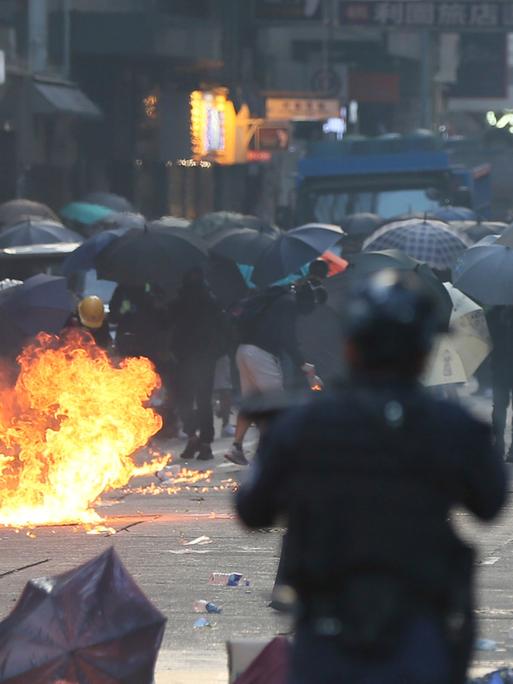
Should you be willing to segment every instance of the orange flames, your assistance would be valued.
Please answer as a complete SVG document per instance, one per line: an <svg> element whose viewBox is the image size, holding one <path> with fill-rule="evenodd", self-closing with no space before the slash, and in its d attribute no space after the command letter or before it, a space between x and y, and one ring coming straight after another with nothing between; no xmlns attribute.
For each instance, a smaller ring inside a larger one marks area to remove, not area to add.
<svg viewBox="0 0 513 684"><path fill-rule="evenodd" d="M130 455L145 444L161 428L161 419L147 404L152 392L160 386L160 380L150 361L143 358L126 359L117 364L110 359L106 352L96 346L89 334L73 331L63 338L40 334L33 345L26 348L18 359L20 370L15 386L0 381L0 524L15 527L70 523L94 524L102 520L91 506L104 491L126 485L132 476L155 471L156 463L137 468Z"/></svg>

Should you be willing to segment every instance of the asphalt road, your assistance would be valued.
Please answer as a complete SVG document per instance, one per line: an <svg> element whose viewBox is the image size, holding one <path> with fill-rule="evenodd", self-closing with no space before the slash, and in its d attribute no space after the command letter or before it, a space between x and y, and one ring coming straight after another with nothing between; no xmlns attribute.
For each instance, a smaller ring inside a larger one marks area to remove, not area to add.
<svg viewBox="0 0 513 684"><path fill-rule="evenodd" d="M233 513L229 478L238 479L241 470L225 464L222 455L230 440L220 440L215 443L216 459L207 465L213 468L213 475L205 490L202 483L170 496L163 485L156 495L141 494L137 489L152 482L152 478L139 479L123 492L110 492L97 509L117 532L91 535L74 526L37 529L33 535L6 529L0 530L0 615L5 616L12 608L26 581L32 577L59 573L89 559L113 544L126 566L149 597L169 619L158 665L157 684L188 684L192 682L227 683L225 642L229 639L267 639L290 630L289 620L268 608L282 530L276 529L248 533L239 525ZM476 525L466 513L456 511L455 520L467 538L479 546L479 635L496 643L492 650L476 652L474 672L485 672L513 661L513 497L501 518L491 526ZM222 614L212 616L212 626L201 630L192 629L197 616L191 607L198 598L213 601L224 609ZM211 572L239 572L249 579L250 587L210 587L208 580ZM490 401L483 399L471 399L472 407L484 416L489 415ZM205 544L186 545L201 535L209 538ZM182 445L174 442L161 445L176 451ZM40 566L17 571L20 567L39 562Z"/></svg>

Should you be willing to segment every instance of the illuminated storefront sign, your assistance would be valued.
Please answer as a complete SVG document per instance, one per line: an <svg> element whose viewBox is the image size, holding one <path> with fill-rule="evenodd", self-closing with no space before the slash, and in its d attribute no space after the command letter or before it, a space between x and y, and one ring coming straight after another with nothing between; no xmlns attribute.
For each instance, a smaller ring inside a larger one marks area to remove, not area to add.
<svg viewBox="0 0 513 684"><path fill-rule="evenodd" d="M194 159L208 158L221 163L232 163L235 132L235 111L232 103L228 98L228 93L226 89L219 88L211 91L195 91L191 93L190 100L191 131L191 146Z"/></svg>

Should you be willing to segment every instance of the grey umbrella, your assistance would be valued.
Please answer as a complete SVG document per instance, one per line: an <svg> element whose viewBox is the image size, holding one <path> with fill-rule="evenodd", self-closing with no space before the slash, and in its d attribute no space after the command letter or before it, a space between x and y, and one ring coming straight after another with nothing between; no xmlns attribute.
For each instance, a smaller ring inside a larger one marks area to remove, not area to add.
<svg viewBox="0 0 513 684"><path fill-rule="evenodd" d="M127 199L117 194L106 192L91 192L82 200L85 202L106 207L116 212L133 212L133 207Z"/></svg>
<svg viewBox="0 0 513 684"><path fill-rule="evenodd" d="M83 237L77 233L64 227L61 223L46 219L41 219L33 217L15 224L0 233L0 248L12 247L28 245L60 243L60 242L75 243L82 243Z"/></svg>
<svg viewBox="0 0 513 684"><path fill-rule="evenodd" d="M196 219L192 222L190 227L192 231L205 239L221 230L249 228L273 235L279 234L279 229L275 226L257 217L249 215L245 215L234 212L220 211L206 214Z"/></svg>
<svg viewBox="0 0 513 684"><path fill-rule="evenodd" d="M59 221L58 217L49 207L44 204L27 199L15 199L5 202L0 205L0 224L4 225L10 225L16 222L22 217L32 216L46 218L56 221Z"/></svg>
<svg viewBox="0 0 513 684"><path fill-rule="evenodd" d="M453 282L456 287L471 298L485 306L504 305L513 305L513 251L509 246L494 243L489 245L477 245L466 251L457 262L453 270Z"/></svg>

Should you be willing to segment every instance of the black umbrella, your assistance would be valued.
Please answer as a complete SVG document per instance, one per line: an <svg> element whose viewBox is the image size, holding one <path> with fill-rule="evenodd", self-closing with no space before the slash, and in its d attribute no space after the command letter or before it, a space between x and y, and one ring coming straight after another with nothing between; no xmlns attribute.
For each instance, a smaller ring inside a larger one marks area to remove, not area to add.
<svg viewBox="0 0 513 684"><path fill-rule="evenodd" d="M69 316L75 310L75 304L72 294L67 288L67 282L65 278L52 276L44 274L39 274L26 280L23 284L0 291L0 312L2 316L3 322L18 330L21 337L32 336L40 332L56 333L60 332Z"/></svg>
<svg viewBox="0 0 513 684"><path fill-rule="evenodd" d="M113 242L98 255L95 262L99 278L113 281L126 285L143 286L147 283L157 284L168 290L172 290L179 284L182 277L187 271L195 267L205 268L208 256L206 244L186 229L174 228L147 228L143 230L131 230Z"/></svg>
<svg viewBox="0 0 513 684"><path fill-rule="evenodd" d="M115 212L88 226L84 226L85 230L83 231L88 235L94 235L100 232L108 230L115 230L122 229L126 230L139 228L140 229L145 228L146 220L142 214L131 212Z"/></svg>
<svg viewBox="0 0 513 684"><path fill-rule="evenodd" d="M64 242L69 243L79 243L83 241L83 237L76 233L64 227L61 223L46 219L31 217L13 225L0 233L0 249L19 246L41 244L48 244Z"/></svg>
<svg viewBox="0 0 513 684"><path fill-rule="evenodd" d="M449 223L449 226L468 238L470 240L475 243L490 235L501 234L508 228L507 224L501 222L483 221L454 221Z"/></svg>
<svg viewBox="0 0 513 684"><path fill-rule="evenodd" d="M152 684L156 660L165 628L165 618L149 601L123 566L115 551L111 548L89 562L61 575L33 580L27 583L17 604L11 613L0 625L0 681L15 684L46 684L59 681L82 682L89 684Z"/></svg>
<svg viewBox="0 0 513 684"><path fill-rule="evenodd" d="M260 255L256 262L252 276L252 281L258 286L265 286L276 282L294 273L300 268L334 246L345 234L340 227L325 224L308 224L283 233L270 244Z"/></svg>
<svg viewBox="0 0 513 684"><path fill-rule="evenodd" d="M247 264L251 265L255 264L262 253L273 244L276 238L267 233L251 229L229 229L218 232L212 235L208 242L211 252L216 255L224 257L241 264Z"/></svg>
<svg viewBox="0 0 513 684"><path fill-rule="evenodd" d="M171 216L162 216L161 218L151 222L149 225L150 227L181 228L187 228L191 225L190 221L184 218Z"/></svg>
<svg viewBox="0 0 513 684"><path fill-rule="evenodd" d="M233 212L220 211L206 214L194 220L190 226L191 230L205 239L221 230L248 228L273 235L279 234L279 229L275 226L257 217Z"/></svg>
<svg viewBox="0 0 513 684"><path fill-rule="evenodd" d="M413 271L418 275L427 291L431 294L437 306L440 331L447 330L453 306L451 298L442 282L427 265L415 260L399 250L385 250L373 252L366 252L352 256L347 269L342 273L326 280L324 285L328 293L327 305L340 315L343 313L346 301L351 289L371 275L385 269L391 269L403 271Z"/></svg>
<svg viewBox="0 0 513 684"><path fill-rule="evenodd" d="M85 202L98 205L103 206L116 212L133 212L133 206L127 199L117 194L106 192L91 192L82 200Z"/></svg>
<svg viewBox="0 0 513 684"><path fill-rule="evenodd" d="M97 256L113 242L126 233L128 230L120 229L108 230L97 233L86 240L76 249L68 255L61 265L60 272L66 276L78 271L86 271L95 268L95 261Z"/></svg>
<svg viewBox="0 0 513 684"><path fill-rule="evenodd" d="M58 222L59 220L56 214L47 206L41 203L26 199L16 199L5 202L0 205L0 224L4 225L10 225L16 222L21 218L30 216L50 219Z"/></svg>
<svg viewBox="0 0 513 684"><path fill-rule="evenodd" d="M349 237L367 237L383 224L383 219L376 214L363 212L345 216L342 220L342 227Z"/></svg>
<svg viewBox="0 0 513 684"><path fill-rule="evenodd" d="M248 288L240 271L236 264L232 261L215 255L211 255L206 268L206 278L213 292L218 299L223 308L228 309L231 305L245 297L248 292Z"/></svg>

